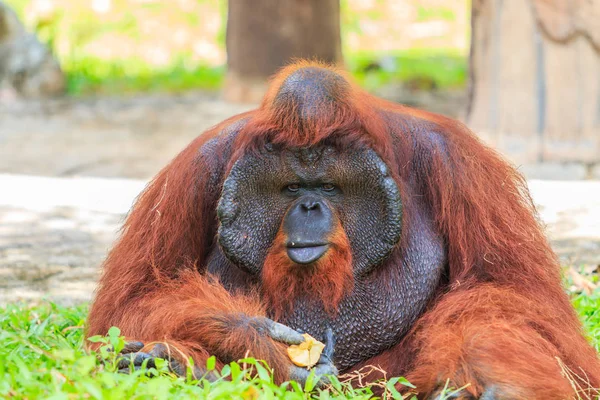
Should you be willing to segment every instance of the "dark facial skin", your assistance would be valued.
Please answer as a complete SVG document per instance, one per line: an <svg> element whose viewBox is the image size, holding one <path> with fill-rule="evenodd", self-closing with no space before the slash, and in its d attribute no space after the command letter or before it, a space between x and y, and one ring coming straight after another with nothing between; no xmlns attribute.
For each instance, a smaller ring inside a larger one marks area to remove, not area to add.
<svg viewBox="0 0 600 400"><path fill-rule="evenodd" d="M408 250L401 256L398 244L402 231L402 206L398 188L381 159L371 150L338 151L335 147L327 145L312 149L278 149L268 145L260 155L248 154L236 163L225 183L218 209L218 216L221 223L218 235L220 246L209 258L208 270L219 277L230 290L247 290L261 285L260 275L265 258L281 226L288 236L287 255L300 266L311 264L327 253L327 238L333 228L334 215L338 217L349 240L353 256L354 290L340 302L336 316L326 312L322 304L309 295L296 299L293 311L282 317L280 322L322 340L327 329L331 329L336 337L334 363L342 371L385 350L398 342L421 313L438 285L445 262L443 243L436 233L427 209L416 209L408 236Z"/></svg>
<svg viewBox="0 0 600 400"><path fill-rule="evenodd" d="M276 234L294 202L304 196L312 195L322 203L321 212L325 210L325 205L337 214L351 243L356 266L355 274L365 274L390 255L400 238L402 219L402 206L398 189L385 164L372 150L358 150L353 154L340 151L331 146L322 146L312 149L280 149L268 146L259 154L249 154L236 162L224 184L222 195L218 208L219 228L218 239L227 257L240 268L254 275L259 275L267 253L271 247ZM310 241L319 241L323 238L314 236ZM316 235L311 229L311 235Z"/></svg>

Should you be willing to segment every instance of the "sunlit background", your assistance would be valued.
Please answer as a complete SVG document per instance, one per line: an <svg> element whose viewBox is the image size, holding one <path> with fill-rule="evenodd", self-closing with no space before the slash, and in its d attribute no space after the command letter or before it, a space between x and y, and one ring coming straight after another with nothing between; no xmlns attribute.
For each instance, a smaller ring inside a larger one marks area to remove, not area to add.
<svg viewBox="0 0 600 400"><path fill-rule="evenodd" d="M226 49L227 1L210 0L10 0L5 3L13 8L27 27L52 49L66 74L68 95L143 93L149 91L178 92L196 89L220 89L226 70ZM345 64L368 89L375 90L390 82L408 82L417 88L464 88L466 84L469 42L470 1L462 0L386 0L343 0L340 4L341 37Z"/></svg>
<svg viewBox="0 0 600 400"><path fill-rule="evenodd" d="M343 66L364 89L391 100L458 118L468 124L483 140L503 153L527 178L553 244L569 273L579 277L577 290L596 288L595 268L600 262L600 83L600 1L574 0L229 0L0 0L0 278L0 301L47 298L68 303L89 300L102 262L130 205L145 183L196 136L227 117L254 108L265 90L268 77L295 57L319 58Z"/></svg>
<svg viewBox="0 0 600 400"><path fill-rule="evenodd" d="M564 284L592 344L600 350L600 0L0 0L0 398L236 398L253 399L280 389L267 382L242 382L243 376L206 389L167 375L151 380L142 375L118 375L83 350L85 321L102 263L112 245L132 204L151 178L198 135L228 117L255 108L266 88L268 77L295 57L317 58L344 67L361 87L385 99L458 118L486 143L496 149L525 176L546 233L563 266ZM300 390L286 392L286 399L307 399L311 395ZM346 388L348 397L369 395ZM333 390L319 398L338 398Z"/></svg>

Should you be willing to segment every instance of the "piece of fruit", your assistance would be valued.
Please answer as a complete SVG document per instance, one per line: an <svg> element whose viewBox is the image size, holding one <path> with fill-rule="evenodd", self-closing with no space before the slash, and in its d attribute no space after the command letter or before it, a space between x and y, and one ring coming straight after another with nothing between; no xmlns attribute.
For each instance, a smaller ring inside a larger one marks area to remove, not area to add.
<svg viewBox="0 0 600 400"><path fill-rule="evenodd" d="M287 352L289 357L294 364L301 367L307 367L309 368L313 366L318 362L325 345L307 334L302 334L305 340L298 345L292 345L287 348Z"/></svg>

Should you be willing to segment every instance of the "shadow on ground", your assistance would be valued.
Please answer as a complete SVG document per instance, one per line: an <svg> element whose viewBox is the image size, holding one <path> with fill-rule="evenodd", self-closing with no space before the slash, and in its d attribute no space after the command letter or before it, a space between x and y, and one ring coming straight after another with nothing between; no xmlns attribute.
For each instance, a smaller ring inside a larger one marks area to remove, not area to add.
<svg viewBox="0 0 600 400"><path fill-rule="evenodd" d="M17 103L0 109L0 247L0 303L18 300L32 301L47 298L66 304L78 303L91 298L101 262L106 255L129 208L148 180L194 138L208 128L230 116L250 109L252 105L231 105L205 94L188 94L174 97L161 96L127 99L59 100L48 103ZM600 264L600 181L530 181L531 190L552 243L564 265L581 266L595 266Z"/></svg>

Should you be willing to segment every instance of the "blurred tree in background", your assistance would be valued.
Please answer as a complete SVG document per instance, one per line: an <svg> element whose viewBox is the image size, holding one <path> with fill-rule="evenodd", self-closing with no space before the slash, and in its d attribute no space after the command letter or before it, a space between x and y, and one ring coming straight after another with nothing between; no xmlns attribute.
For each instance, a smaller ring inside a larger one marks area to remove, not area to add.
<svg viewBox="0 0 600 400"><path fill-rule="evenodd" d="M472 42L470 92L471 97L467 119L468 125L496 148L511 155L512 159L519 164L530 164L544 162L582 162L590 164L600 162L600 0L474 0L472 11Z"/></svg>
<svg viewBox="0 0 600 400"><path fill-rule="evenodd" d="M226 99L232 101L259 101L264 93L266 80L280 68L296 58L316 59L333 64L340 64L342 59L339 0L229 0L226 47L227 51L227 75L224 93Z"/></svg>
<svg viewBox="0 0 600 400"><path fill-rule="evenodd" d="M222 88L226 70L226 30L228 3L223 0L3 0L17 12L30 31L35 32L41 41L50 45L67 75L68 93L72 95L145 93L150 92L180 92L192 89L213 90ZM390 94L397 92L393 85L405 85L411 90L462 90L466 84L469 31L468 27L470 0L341 0L339 4L339 20L344 65L367 90L387 89ZM335 9L330 8L338 1L263 1L235 0L243 8L245 1L248 9L232 16L258 22L240 36L249 36L272 29L277 34L292 22L289 18L304 19L314 10L313 18L323 23L334 24ZM301 29L289 32L311 46L323 45L330 40L321 28ZM292 54L291 49L301 44L278 39L287 54ZM271 26L262 26L261 14L268 16L274 14L265 20ZM257 54L249 54L248 63L259 58ZM270 45L263 41L263 51L270 51ZM273 9L264 9L263 3L272 5ZM289 2L291 9L283 7Z"/></svg>

